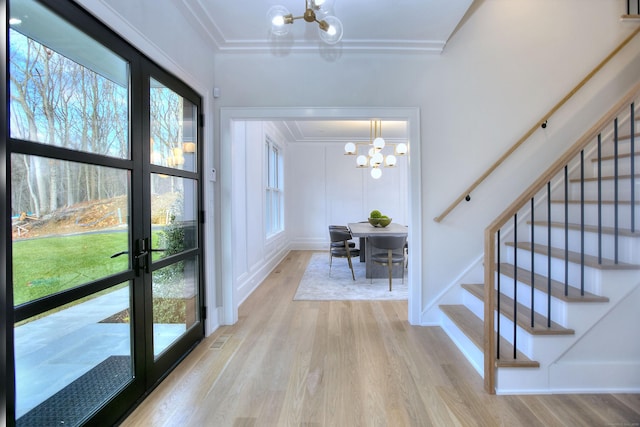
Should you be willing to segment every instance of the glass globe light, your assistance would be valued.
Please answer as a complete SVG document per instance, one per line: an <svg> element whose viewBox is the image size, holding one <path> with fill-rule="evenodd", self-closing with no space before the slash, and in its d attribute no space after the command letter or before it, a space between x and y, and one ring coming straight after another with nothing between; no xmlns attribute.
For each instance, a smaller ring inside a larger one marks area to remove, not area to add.
<svg viewBox="0 0 640 427"><path fill-rule="evenodd" d="M320 37L324 42L328 44L333 45L337 43L342 39L343 33L343 28L342 23L337 17L333 16L326 16L320 23L318 31Z"/></svg>
<svg viewBox="0 0 640 427"><path fill-rule="evenodd" d="M267 17L270 27L270 31L275 35L281 36L285 35L289 32L290 28L286 23L285 16L291 15L287 8L283 6L279 5L275 5L270 8L267 13Z"/></svg>
<svg viewBox="0 0 640 427"><path fill-rule="evenodd" d="M311 4L312 9L315 11L316 15L319 19L329 15L333 8L334 0L309 0Z"/></svg>
<svg viewBox="0 0 640 427"><path fill-rule="evenodd" d="M400 143L396 146L396 150L395 151L397 155L404 155L406 154L408 149L406 144L404 143Z"/></svg>
<svg viewBox="0 0 640 427"><path fill-rule="evenodd" d="M378 152L373 155L371 159L371 164L375 165L379 165L383 163L384 159L383 155L382 154Z"/></svg>
<svg viewBox="0 0 640 427"><path fill-rule="evenodd" d="M344 149L346 154L350 154L351 155L356 153L356 145L352 142L348 142L347 144L346 142Z"/></svg>
<svg viewBox="0 0 640 427"><path fill-rule="evenodd" d="M381 169L377 168L373 168L371 171L371 175L374 179L378 179L381 177L382 173Z"/></svg>
<svg viewBox="0 0 640 427"><path fill-rule="evenodd" d="M368 162L368 158L366 156L362 155L361 155L356 158L356 162L358 167L366 167Z"/></svg>
<svg viewBox="0 0 640 427"><path fill-rule="evenodd" d="M382 137L378 137L374 139L373 144L376 149L381 150L385 147L385 141Z"/></svg>
<svg viewBox="0 0 640 427"><path fill-rule="evenodd" d="M387 155L385 159L385 164L390 167L394 167L396 165L397 159L395 155L389 154L391 155Z"/></svg>

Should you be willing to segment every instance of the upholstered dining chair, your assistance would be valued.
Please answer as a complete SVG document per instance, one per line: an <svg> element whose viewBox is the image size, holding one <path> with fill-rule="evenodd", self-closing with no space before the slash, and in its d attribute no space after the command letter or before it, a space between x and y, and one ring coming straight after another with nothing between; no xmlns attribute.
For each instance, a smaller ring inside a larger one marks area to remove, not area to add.
<svg viewBox="0 0 640 427"><path fill-rule="evenodd" d="M392 291L392 279L393 265L402 265L402 281L404 284L404 269L405 255L404 250L407 237L406 235L383 235L379 236L369 236L368 238L371 249L371 262L382 265L386 265L388 268L389 290Z"/></svg>
<svg viewBox="0 0 640 427"><path fill-rule="evenodd" d="M329 225L329 230L335 229L336 230L349 231L349 227L342 225ZM331 247L343 247L342 242L331 242ZM355 242L351 241L349 241L349 247L351 248L355 248Z"/></svg>
<svg viewBox="0 0 640 427"><path fill-rule="evenodd" d="M331 249L334 248L341 248L344 246L342 241L338 242L330 242L329 254L330 256L330 264L331 262ZM329 225L328 227L330 231L331 230L333 229L346 231L350 232L349 228L347 226L343 225ZM349 243L349 248L355 248L355 242L354 242L350 240Z"/></svg>
<svg viewBox="0 0 640 427"><path fill-rule="evenodd" d="M330 252L330 275L331 273L332 261L333 257L342 258L347 258L348 264L351 271L353 280L355 281L355 275L351 258L359 256L361 250L353 248L350 244L352 237L351 230L338 228L330 228L329 229L331 243Z"/></svg>

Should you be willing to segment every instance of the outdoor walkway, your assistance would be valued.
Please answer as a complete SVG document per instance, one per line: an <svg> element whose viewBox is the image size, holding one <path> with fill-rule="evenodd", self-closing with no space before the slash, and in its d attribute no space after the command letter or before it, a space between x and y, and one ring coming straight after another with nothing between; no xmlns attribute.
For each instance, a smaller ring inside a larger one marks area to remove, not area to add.
<svg viewBox="0 0 640 427"><path fill-rule="evenodd" d="M129 288L127 287L73 306L15 328L16 398L16 420L23 415L111 356L131 356L130 323L99 323L105 319L129 307ZM154 346L161 349L166 347L185 331L184 324L154 325Z"/></svg>

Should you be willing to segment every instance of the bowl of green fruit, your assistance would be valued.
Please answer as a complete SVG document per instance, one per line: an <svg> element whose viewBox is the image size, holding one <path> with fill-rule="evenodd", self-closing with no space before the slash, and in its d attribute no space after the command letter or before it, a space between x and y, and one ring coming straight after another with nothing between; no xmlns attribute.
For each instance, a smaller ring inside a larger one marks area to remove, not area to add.
<svg viewBox="0 0 640 427"><path fill-rule="evenodd" d="M387 216L382 214L379 210L374 210L372 211L371 211L369 216L368 221L372 226L377 227L385 227L389 225L391 223L392 219Z"/></svg>

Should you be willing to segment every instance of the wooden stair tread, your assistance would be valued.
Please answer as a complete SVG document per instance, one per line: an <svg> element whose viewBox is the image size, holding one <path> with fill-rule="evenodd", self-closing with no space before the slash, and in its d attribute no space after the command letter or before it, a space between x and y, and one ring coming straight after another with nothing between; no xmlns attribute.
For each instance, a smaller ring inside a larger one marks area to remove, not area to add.
<svg viewBox="0 0 640 427"><path fill-rule="evenodd" d="M631 229L618 227L618 235L626 237L640 237L640 230L632 231ZM615 227L602 227L601 230L603 234L610 235L615 235ZM598 232L598 227L594 225L585 225L584 229L588 232ZM551 221L551 227L556 228L564 228L565 224L562 222L555 222ZM569 229L574 230L581 230L580 224L568 223L567 225ZM534 221L534 225L547 226L549 222L542 220L544 221ZM527 224L531 224L530 220Z"/></svg>
<svg viewBox="0 0 640 427"><path fill-rule="evenodd" d="M463 305L440 305L440 308L477 347L482 351L484 346L484 322ZM539 362L533 361L519 351L516 352L516 359L513 358L513 346L505 339L500 336L500 356L496 361L496 366L501 367L540 367Z"/></svg>
<svg viewBox="0 0 640 427"><path fill-rule="evenodd" d="M630 180L632 176L629 174L621 174L617 176L619 180ZM615 176L611 175L605 175L607 176L602 176L599 178L603 181L608 181L615 180ZM586 182L595 182L599 181L597 176L593 177L585 177L584 180ZM582 180L579 178L571 178L570 177L569 182L574 183L578 183ZM635 176L637 179L640 175L635 174Z"/></svg>
<svg viewBox="0 0 640 427"><path fill-rule="evenodd" d="M592 200L584 200L584 205L590 205L599 204L598 200ZM614 205L616 201L610 200L602 200L600 203L604 205ZM618 200L618 205L631 205L631 201L627 200ZM582 202L579 200L568 200L567 203L571 205L579 204ZM554 203L560 203L564 204L566 200L562 199L552 199L551 202ZM640 201L636 200L634 205L640 205Z"/></svg>
<svg viewBox="0 0 640 427"><path fill-rule="evenodd" d="M616 264L613 260L610 259L602 258L602 263L598 263L598 257L596 256L585 254L584 259L585 266L603 270L636 270L640 269L640 265L620 262ZM567 253L569 262L580 264L581 260L581 254L577 252L569 251ZM563 249L551 247L551 257L561 259L565 259L565 250ZM548 255L548 249L547 245L535 244L533 248L534 251L539 254ZM532 251L531 242L518 242L517 248ZM507 242L506 246L514 246L514 242Z"/></svg>
<svg viewBox="0 0 640 427"><path fill-rule="evenodd" d="M554 322L547 326L547 319L541 314L534 312L534 327L531 326L531 309L519 303L517 305L517 324L523 329L533 335L570 335L575 334L575 330L566 328ZM514 320L514 300L502 293L501 300L500 313L512 321ZM462 287L484 302L485 293L483 284L463 284Z"/></svg>
<svg viewBox="0 0 640 427"><path fill-rule="evenodd" d="M618 141L621 142L627 142L631 140L631 136L630 134L626 134L624 135L619 135L618 137ZM634 140L636 141L640 140L640 133L636 133L638 132L634 133ZM614 142L612 138L609 142L612 143ZM636 16L640 16L640 15L633 15ZM638 121L638 119L635 120Z"/></svg>
<svg viewBox="0 0 640 427"><path fill-rule="evenodd" d="M572 286L568 286L568 295L565 295L565 286L563 282L551 280L551 294L553 297L566 302L609 302L609 298L586 292L582 296L580 289ZM548 289L548 280L547 276L534 273L534 288L546 293ZM517 273L518 281L527 285L531 286L531 271L523 268L517 268ZM508 277L514 278L514 265L506 263L500 263L500 272Z"/></svg>
<svg viewBox="0 0 640 427"><path fill-rule="evenodd" d="M602 157L601 155L601 160L613 160L615 159L615 155L603 155ZM631 157L631 153L624 153L620 154L619 152L618 156L618 159L625 158L629 158ZM598 159L596 158L592 158L591 160L593 163L597 163ZM635 151L637 152L634 152L634 156L640 156L640 152Z"/></svg>

